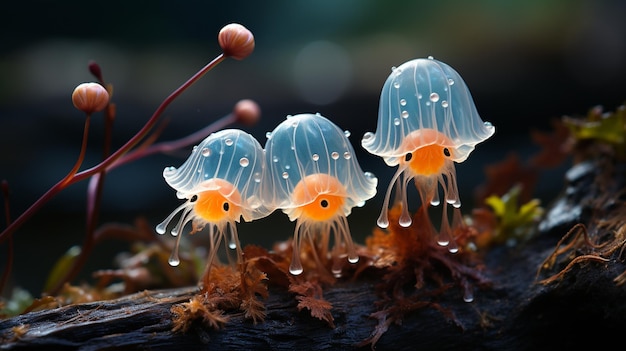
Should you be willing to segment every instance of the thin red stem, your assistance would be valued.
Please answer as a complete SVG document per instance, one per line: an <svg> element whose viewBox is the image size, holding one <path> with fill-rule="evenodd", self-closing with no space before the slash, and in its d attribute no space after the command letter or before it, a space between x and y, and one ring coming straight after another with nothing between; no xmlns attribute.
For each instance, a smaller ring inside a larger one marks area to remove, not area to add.
<svg viewBox="0 0 626 351"><path fill-rule="evenodd" d="M36 201L0 234L0 244L16 230L48 201L69 185L85 179L107 168L143 139L153 127L167 107L185 90L195 83L199 79L210 70L226 58L225 54L220 54L212 61L205 66L171 94L164 100L144 126L129 140L120 148L100 163L93 167L75 174L69 179L64 179L53 186Z"/></svg>
<svg viewBox="0 0 626 351"><path fill-rule="evenodd" d="M181 149L198 142L205 138L212 132L222 129L228 125L234 123L237 119L235 115L232 113L212 123L198 131L183 138L171 141L156 143L144 149L137 149L125 155L112 164L108 169L109 170L134 161L141 158L158 153L165 153Z"/></svg>
<svg viewBox="0 0 626 351"><path fill-rule="evenodd" d="M87 113L84 126L83 135L79 156L75 164L71 170L61 182L64 185L70 182L73 177L78 171L81 165L84 160L84 157L86 153L88 137L89 133L90 122L91 116Z"/></svg>
<svg viewBox="0 0 626 351"><path fill-rule="evenodd" d="M51 295L57 295L66 282L71 282L78 274L86 262L93 249L95 240L95 232L99 218L99 214L106 171L106 168L99 173L90 178L87 190L87 204L86 231L80 253L69 270L56 284L48 293ZM115 114L115 110L113 105L109 104L105 110L105 117L103 149L102 159L106 159L110 154L112 141L112 131Z"/></svg>

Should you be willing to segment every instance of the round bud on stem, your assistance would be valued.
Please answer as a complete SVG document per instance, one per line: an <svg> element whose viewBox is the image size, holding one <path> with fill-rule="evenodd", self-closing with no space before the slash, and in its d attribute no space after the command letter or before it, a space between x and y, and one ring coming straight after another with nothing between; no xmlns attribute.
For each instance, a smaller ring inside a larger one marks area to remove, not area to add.
<svg viewBox="0 0 626 351"><path fill-rule="evenodd" d="M235 116L237 121L241 123L246 125L251 126L257 123L260 118L261 110L259 106L255 101L248 99L241 100L234 106L233 113Z"/></svg>
<svg viewBox="0 0 626 351"><path fill-rule="evenodd" d="M109 102L109 95L106 89L101 85L97 83L82 83L76 87L72 95L72 101L75 107L89 115L95 112L99 112L105 108Z"/></svg>
<svg viewBox="0 0 626 351"><path fill-rule="evenodd" d="M242 60L248 56L253 52L255 45L254 36L247 28L240 24L232 23L223 27L218 34L218 38L219 44L223 51L225 56L228 56L238 60Z"/></svg>

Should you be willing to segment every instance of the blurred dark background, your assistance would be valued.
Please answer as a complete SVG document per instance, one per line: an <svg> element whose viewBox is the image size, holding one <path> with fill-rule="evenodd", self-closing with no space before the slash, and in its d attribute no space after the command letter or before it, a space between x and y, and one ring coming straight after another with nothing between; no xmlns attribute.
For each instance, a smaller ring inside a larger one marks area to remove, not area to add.
<svg viewBox="0 0 626 351"><path fill-rule="evenodd" d="M431 55L455 68L468 84L482 118L496 125L496 134L478 147L465 163L456 166L464 211L471 209L474 188L484 181L484 167L517 151L523 158L535 150L528 133L533 129L549 130L550 120L565 115L581 115L597 104L611 111L626 100L626 2L618 1L533 0L529 1L399 1L345 0L249 2L239 1L111 1L101 2L67 1L16 1L0 15L0 174L11 186L11 211L14 219L71 168L79 152L84 116L72 106L70 95L76 84L93 80L86 67L90 59L100 63L106 80L114 85L113 101L118 105L113 146L121 146L150 116L165 97L220 52L216 36L221 27L234 21L243 24L255 34L256 51L244 61L226 60L180 97L164 114L171 121L160 140L176 139L191 133L229 112L240 98L256 99L263 111L261 123L253 127L235 126L248 131L264 143L266 133L288 114L319 112L352 133L351 139L363 168L379 177L379 194L363 208L354 209L350 222L356 240L360 242L371 232L393 169L361 149L360 138L367 131L375 131L380 88L393 67L411 59ZM38 295L53 263L71 246L83 242L86 181L61 193L15 234L16 256L12 281ZM161 177L164 166L178 166L188 154L185 150L181 155L157 155L114 170L107 178L101 222L130 223L140 215L156 225L180 202ZM242 242L266 245L290 237L294 225L280 212L268 218L238 226ZM93 269L113 267L113 255L128 248L125 243L108 242L98 247L83 274L86 280ZM560 190L563 168L544 175L535 194L546 204ZM93 118L88 154L83 169L94 164L101 158L102 118ZM6 244L0 246L0 269L5 268Z"/></svg>

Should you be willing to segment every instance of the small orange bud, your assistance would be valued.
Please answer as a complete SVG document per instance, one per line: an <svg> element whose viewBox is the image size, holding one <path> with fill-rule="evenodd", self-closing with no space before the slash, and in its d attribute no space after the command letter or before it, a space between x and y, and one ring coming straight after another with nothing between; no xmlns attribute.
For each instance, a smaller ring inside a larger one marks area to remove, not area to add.
<svg viewBox="0 0 626 351"><path fill-rule="evenodd" d="M255 101L248 99L243 99L238 102L234 107L233 112L238 122L250 126L256 124L259 119L261 114L261 110L259 106Z"/></svg>
<svg viewBox="0 0 626 351"><path fill-rule="evenodd" d="M225 56L228 56L238 60L242 60L251 54L255 46L254 36L247 28L240 24L232 23L223 27L218 34L218 38L219 44L223 51Z"/></svg>
<svg viewBox="0 0 626 351"><path fill-rule="evenodd" d="M106 89L101 85L97 83L82 83L76 87L72 95L72 102L76 108L88 114L101 111L106 107L109 102L109 95Z"/></svg>

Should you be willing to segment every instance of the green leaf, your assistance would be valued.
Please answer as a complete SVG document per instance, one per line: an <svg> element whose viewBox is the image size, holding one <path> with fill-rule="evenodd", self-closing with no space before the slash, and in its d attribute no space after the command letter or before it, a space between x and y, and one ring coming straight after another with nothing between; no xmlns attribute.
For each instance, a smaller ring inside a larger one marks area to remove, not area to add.
<svg viewBox="0 0 626 351"><path fill-rule="evenodd" d="M81 246L72 246L55 264L47 278L46 283L44 287L44 291L50 291L57 285L59 281L63 279L78 257L81 252Z"/></svg>
<svg viewBox="0 0 626 351"><path fill-rule="evenodd" d="M531 200L525 204L519 205L519 196L521 192L521 185L516 185L501 197L493 195L489 197L485 200L486 204L490 206L499 220L498 227L495 232L496 240L502 242L512 239L527 239L529 231L543 213L543 209L540 205L540 201L536 199Z"/></svg>

